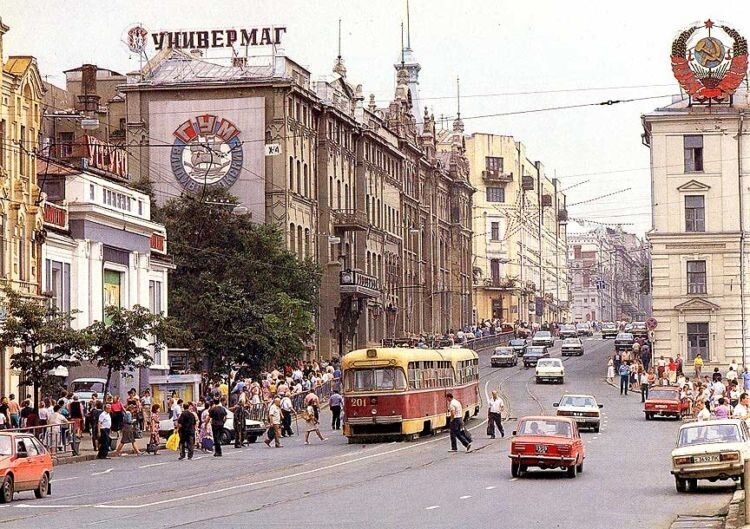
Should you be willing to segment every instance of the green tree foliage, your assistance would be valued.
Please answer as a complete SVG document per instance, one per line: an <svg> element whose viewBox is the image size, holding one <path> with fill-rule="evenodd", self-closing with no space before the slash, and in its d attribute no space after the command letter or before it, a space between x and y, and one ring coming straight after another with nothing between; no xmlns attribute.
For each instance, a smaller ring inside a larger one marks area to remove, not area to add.
<svg viewBox="0 0 750 529"><path fill-rule="evenodd" d="M163 348L165 344L186 338L184 333L173 319L154 314L144 307L136 305L131 309L113 306L105 306L105 321L96 321L85 330L93 347L85 353L84 357L99 367L107 370L106 382L104 391L105 395L109 390L112 374L142 367L148 367L152 362L149 346L159 349Z"/></svg>
<svg viewBox="0 0 750 529"><path fill-rule="evenodd" d="M0 346L13 348L10 359L10 367L23 373L22 380L26 385L33 386L34 404L39 405L39 387L51 384L49 372L58 367L71 367L79 364L77 358L86 352L90 344L89 337L86 332L73 329L70 325L74 318L73 314L59 311L55 306L38 299L26 298L10 290L5 290L3 304L6 314L6 319L0 330Z"/></svg>
<svg viewBox="0 0 750 529"><path fill-rule="evenodd" d="M227 374L230 368L243 366L256 373L265 368L299 358L313 333L320 281L320 270L312 260L301 261L286 250L284 234L276 225L253 223L249 215L232 214L234 197L222 190L208 192L203 198L186 196L171 201L156 212L156 218L166 226L169 237L169 249L177 267L170 277L170 313L196 338L190 346L202 366L210 375ZM309 244L316 245L313 235Z"/></svg>

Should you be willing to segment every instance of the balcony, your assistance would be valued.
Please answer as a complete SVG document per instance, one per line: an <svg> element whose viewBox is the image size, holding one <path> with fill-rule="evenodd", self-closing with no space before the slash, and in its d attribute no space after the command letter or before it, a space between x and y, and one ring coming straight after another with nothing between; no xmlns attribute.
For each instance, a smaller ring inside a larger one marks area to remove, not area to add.
<svg viewBox="0 0 750 529"><path fill-rule="evenodd" d="M501 171L497 170L483 170L482 173L482 179L484 183L489 185L498 184L505 184L509 183L513 181L513 173L505 173Z"/></svg>
<svg viewBox="0 0 750 529"><path fill-rule="evenodd" d="M345 270L340 272L340 294L351 294L358 297L375 298L380 295L379 280L375 277L364 273L358 270Z"/></svg>
<svg viewBox="0 0 750 529"><path fill-rule="evenodd" d="M502 290L512 290L517 287L517 283L514 279L504 278L488 278L484 280L484 285L483 285L485 289Z"/></svg>
<svg viewBox="0 0 750 529"><path fill-rule="evenodd" d="M44 222L47 226L65 230L68 230L68 211L66 207L57 205L52 203L46 203L44 207Z"/></svg>
<svg viewBox="0 0 750 529"><path fill-rule="evenodd" d="M353 209L346 210L342 209L334 209L332 213L333 228L337 231L367 231L369 224L366 211Z"/></svg>

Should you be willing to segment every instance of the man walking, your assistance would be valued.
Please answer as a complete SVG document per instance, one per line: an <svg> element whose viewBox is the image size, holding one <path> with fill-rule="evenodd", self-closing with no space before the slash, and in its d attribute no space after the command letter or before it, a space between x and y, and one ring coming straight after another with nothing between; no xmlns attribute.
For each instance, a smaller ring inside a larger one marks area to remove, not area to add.
<svg viewBox="0 0 750 529"><path fill-rule="evenodd" d="M111 404L107 403L104 408L104 409L99 415L97 423L98 435L99 438L97 459L109 459L108 454L110 447L110 440L109 436L112 423L111 416Z"/></svg>
<svg viewBox="0 0 750 529"><path fill-rule="evenodd" d="M282 437L289 437L293 435L293 431L291 427L292 419L292 414L294 413L292 400L287 393L281 399L280 405L282 416L282 424L281 431Z"/></svg>
<svg viewBox="0 0 750 529"><path fill-rule="evenodd" d="M620 381L620 394L623 395L623 394L627 396L628 392L629 379L630 369L630 364L626 363L621 364L619 369Z"/></svg>
<svg viewBox="0 0 750 529"><path fill-rule="evenodd" d="M226 409L218 402L214 401L209 411L209 417L210 419L214 442L214 457L222 457L221 440L223 437L223 431L227 413ZM223 396L221 403L225 402L225 398Z"/></svg>
<svg viewBox="0 0 750 529"><path fill-rule="evenodd" d="M338 390L339 389L335 389L329 399L329 406L332 413L332 429L336 430L340 429L341 425L341 412L343 401L343 399Z"/></svg>
<svg viewBox="0 0 750 529"><path fill-rule="evenodd" d="M193 457L195 442L195 435L196 419L195 414L188 410L184 410L179 416L177 420L179 439L180 439L179 443L180 453L179 460L184 460L186 453L186 449L188 458L190 461Z"/></svg>
<svg viewBox="0 0 750 529"><path fill-rule="evenodd" d="M246 424L247 412L245 406L247 400L243 391L239 396L236 406L234 408L233 424L234 432L234 448L241 448L245 442Z"/></svg>
<svg viewBox="0 0 750 529"><path fill-rule="evenodd" d="M497 390L492 390L492 396L489 400L488 415L488 434L490 438L495 439L495 425L499 430L502 438L504 435L504 430L502 424L502 412L504 409L504 401L498 397Z"/></svg>
<svg viewBox="0 0 750 529"><path fill-rule="evenodd" d="M270 428L269 428L273 433L273 438L276 448L284 447L280 444L281 430L281 410L280 406L281 400L277 396L273 401L268 410L268 416ZM267 446L270 447L271 438L269 437L264 441Z"/></svg>
<svg viewBox="0 0 750 529"><path fill-rule="evenodd" d="M463 421L463 411L461 403L453 397L453 394L449 392L446 395L449 410L450 420L449 426L450 430L451 452L457 452L457 445L456 440L460 441L462 445L466 447L466 451L469 452L471 448L471 443L465 435Z"/></svg>
<svg viewBox="0 0 750 529"><path fill-rule="evenodd" d="M649 389L649 373L644 369L639 375L639 380L641 393L642 403L644 403L648 399Z"/></svg>

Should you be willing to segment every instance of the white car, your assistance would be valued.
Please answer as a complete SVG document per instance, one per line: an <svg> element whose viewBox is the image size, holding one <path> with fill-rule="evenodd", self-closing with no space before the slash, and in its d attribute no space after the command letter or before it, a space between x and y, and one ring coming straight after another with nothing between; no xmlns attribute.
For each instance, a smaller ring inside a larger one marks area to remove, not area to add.
<svg viewBox="0 0 750 529"><path fill-rule="evenodd" d="M254 443L258 438L262 436L266 429L264 422L247 418L245 419L246 431L246 438L249 443ZM231 443L234 439L234 417L233 412L227 409L227 414L220 440L222 445ZM174 431L174 421L170 418L159 420L159 435L164 438L168 438Z"/></svg>
<svg viewBox="0 0 750 529"><path fill-rule="evenodd" d="M600 409L603 405L597 403L596 399L591 395L579 395L567 394L562 396L559 402L552 404L557 410L557 416L564 416L573 418L577 423L579 430L585 428L590 428L597 433L600 431L600 426L601 414Z"/></svg>
<svg viewBox="0 0 750 529"><path fill-rule="evenodd" d="M563 340L561 348L561 355L564 356L577 355L582 356L584 352L584 347L582 342L580 338L567 338Z"/></svg>
<svg viewBox="0 0 750 529"><path fill-rule="evenodd" d="M739 482L741 487L744 486L743 472L744 463L750 456L750 430L743 419L722 419L683 424L679 431L676 448L671 451L672 468L671 472L674 476L677 492L696 491L698 478L712 481L732 479Z"/></svg>
<svg viewBox="0 0 750 529"><path fill-rule="evenodd" d="M560 358L542 358L538 360L535 368L536 382L539 383L546 381L562 383L564 382L564 367Z"/></svg>
<svg viewBox="0 0 750 529"><path fill-rule="evenodd" d="M533 335L532 341L532 345L541 345L549 347L554 347L555 340L550 331L540 330Z"/></svg>
<svg viewBox="0 0 750 529"><path fill-rule="evenodd" d="M78 397L79 402L86 403L90 400L93 394L96 393L101 400L104 396L104 390L106 382L106 379L102 378L75 378L70 385L70 391Z"/></svg>

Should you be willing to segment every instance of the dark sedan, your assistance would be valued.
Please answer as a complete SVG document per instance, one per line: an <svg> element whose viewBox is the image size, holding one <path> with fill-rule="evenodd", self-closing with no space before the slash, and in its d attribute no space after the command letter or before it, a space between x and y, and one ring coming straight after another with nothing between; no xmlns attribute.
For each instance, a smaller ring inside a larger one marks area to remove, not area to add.
<svg viewBox="0 0 750 529"><path fill-rule="evenodd" d="M532 345L527 348L526 352L523 357L523 362L525 367L535 367L539 359L544 358L549 358L549 352L547 347L543 346L538 346Z"/></svg>
<svg viewBox="0 0 750 529"><path fill-rule="evenodd" d="M527 342L525 339L517 338L509 341L508 346L513 349L517 356L522 357L526 351L527 347Z"/></svg>
<svg viewBox="0 0 750 529"><path fill-rule="evenodd" d="M634 342L634 338L632 333L622 332L616 335L614 346L616 351L626 351L632 349Z"/></svg>

